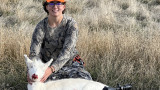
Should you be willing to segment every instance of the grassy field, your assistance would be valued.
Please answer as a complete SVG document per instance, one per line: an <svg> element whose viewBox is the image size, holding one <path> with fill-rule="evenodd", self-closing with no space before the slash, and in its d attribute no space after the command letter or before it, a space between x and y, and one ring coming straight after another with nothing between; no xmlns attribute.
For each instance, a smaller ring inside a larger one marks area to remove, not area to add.
<svg viewBox="0 0 160 90"><path fill-rule="evenodd" d="M77 44L77 48L79 51L80 55L84 60L86 64L86 68L91 74L94 80L104 83L110 86L116 86L118 82L120 84L124 84L128 83L133 85L133 90L160 90L160 0L67 0L67 10L66 14L73 17L77 21L79 29L79 38ZM43 10L42 5L42 0L0 0L1 4L0 5L0 90L25 90L27 85L26 74L26 67L23 56L25 54L29 54L29 51L32 33L37 23L47 15Z"/></svg>

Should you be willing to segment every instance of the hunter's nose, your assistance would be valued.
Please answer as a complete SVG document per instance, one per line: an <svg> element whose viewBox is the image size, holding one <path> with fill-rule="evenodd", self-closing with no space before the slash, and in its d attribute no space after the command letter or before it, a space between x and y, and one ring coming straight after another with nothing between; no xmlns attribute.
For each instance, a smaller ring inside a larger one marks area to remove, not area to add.
<svg viewBox="0 0 160 90"><path fill-rule="evenodd" d="M38 79L38 75L34 74L32 75L32 79Z"/></svg>

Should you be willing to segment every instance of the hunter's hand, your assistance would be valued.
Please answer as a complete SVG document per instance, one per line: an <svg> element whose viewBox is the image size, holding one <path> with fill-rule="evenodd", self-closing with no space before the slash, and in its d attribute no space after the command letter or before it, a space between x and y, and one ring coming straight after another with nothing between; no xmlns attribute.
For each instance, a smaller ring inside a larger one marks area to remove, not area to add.
<svg viewBox="0 0 160 90"><path fill-rule="evenodd" d="M54 71L53 72L54 68L52 67L48 67L45 72L45 73L42 78L41 81L41 82L45 82L46 80Z"/></svg>

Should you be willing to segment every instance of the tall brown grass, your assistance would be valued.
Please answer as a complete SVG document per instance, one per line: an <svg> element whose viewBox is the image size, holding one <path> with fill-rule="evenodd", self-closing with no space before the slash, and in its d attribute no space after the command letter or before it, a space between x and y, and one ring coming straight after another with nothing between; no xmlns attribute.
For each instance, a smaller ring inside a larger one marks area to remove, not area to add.
<svg viewBox="0 0 160 90"><path fill-rule="evenodd" d="M130 83L133 85L133 90L158 90L160 85L160 47L160 19L159 15L160 11L160 0L95 0L67 0L67 10L66 14L73 17L77 21L79 28L79 38L77 43L77 47L79 51L80 55L84 60L86 64L86 68L91 74L94 80L105 83L110 86L116 86L117 83L123 84ZM0 0L1 3L0 8L0 73L0 88L3 90L8 90L12 89L21 90L26 89L27 80L26 79L26 68L23 57L23 54L29 54L30 43L31 39L32 33L37 23L47 15L42 8L42 0Z"/></svg>

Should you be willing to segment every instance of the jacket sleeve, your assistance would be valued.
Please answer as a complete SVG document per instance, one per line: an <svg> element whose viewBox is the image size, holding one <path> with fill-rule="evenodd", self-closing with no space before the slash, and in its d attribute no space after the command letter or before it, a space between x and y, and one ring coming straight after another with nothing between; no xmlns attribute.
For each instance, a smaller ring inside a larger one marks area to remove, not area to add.
<svg viewBox="0 0 160 90"><path fill-rule="evenodd" d="M78 34L78 30L76 22L72 22L71 24L70 22L68 29L66 31L65 39L64 43L63 48L60 53L57 59L53 62L52 66L54 67L55 71L56 72L63 67L66 62L70 59L70 52L74 49L71 49L76 47L76 43Z"/></svg>
<svg viewBox="0 0 160 90"><path fill-rule="evenodd" d="M33 33L32 38L30 49L30 53L29 57L32 58L36 56L39 56L41 47L43 40L44 36L44 32L41 25L40 26L40 22L39 25L38 23Z"/></svg>

